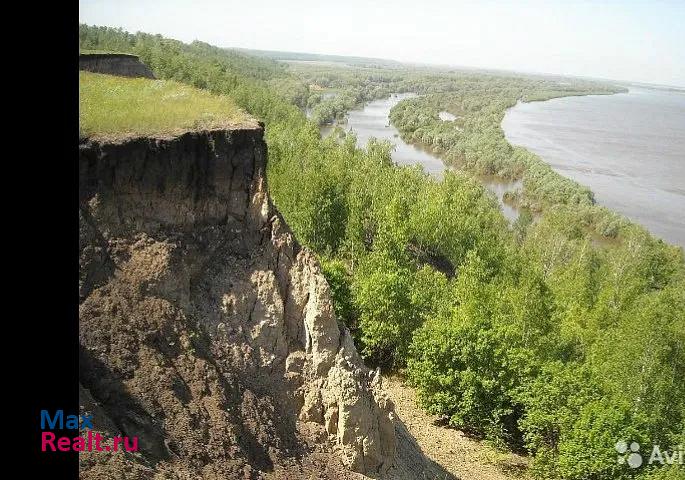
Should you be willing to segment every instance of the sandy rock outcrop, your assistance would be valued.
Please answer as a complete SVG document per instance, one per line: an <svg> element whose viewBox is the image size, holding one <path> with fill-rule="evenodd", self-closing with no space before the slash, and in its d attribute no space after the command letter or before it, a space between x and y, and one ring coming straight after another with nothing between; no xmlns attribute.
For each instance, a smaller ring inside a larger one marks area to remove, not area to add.
<svg viewBox="0 0 685 480"><path fill-rule="evenodd" d="M364 367L348 331L335 319L329 288L313 253L299 245L270 200L266 188L266 151L261 124L230 131L194 132L167 139L138 138L107 143L83 139L79 152L80 196L80 380L82 409L93 414L95 428L107 438L117 435L138 436L139 452L83 452L79 460L83 478L294 478L362 478L354 472L375 478L412 478L416 470L432 479L445 472L424 457L414 443L407 449L407 433L394 417L392 405L383 392L379 374Z"/></svg>

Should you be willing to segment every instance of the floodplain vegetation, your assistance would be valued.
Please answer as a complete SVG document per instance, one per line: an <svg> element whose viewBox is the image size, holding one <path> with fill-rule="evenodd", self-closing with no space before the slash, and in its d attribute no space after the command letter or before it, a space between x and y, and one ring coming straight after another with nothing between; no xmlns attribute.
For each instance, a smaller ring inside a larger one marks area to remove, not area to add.
<svg viewBox="0 0 685 480"><path fill-rule="evenodd" d="M136 53L159 77L227 96L238 106L266 123L271 196L300 240L318 253L331 288L338 319L354 333L357 345L368 363L406 374L425 410L442 416L452 426L506 448L531 455L530 474L542 479L683 479L683 465L628 467L614 447L620 441L637 442L650 452L653 444L672 452L685 443L685 267L682 250L654 238L646 230L594 204L590 191L560 176L527 151L508 146L499 126L504 110L518 101L617 91L614 87L594 83L481 72L367 65L337 67L283 63L197 42L186 44L154 35L81 25L80 48ZM354 105L392 93L412 91L420 96L397 104L390 117L406 139L429 145L447 161L463 166L463 172L448 172L437 182L417 167L398 167L392 163L390 144L372 140L365 148L357 148L354 134L344 131L322 140L317 125L340 117ZM497 202L472 173L487 173L523 180L524 190L519 200L540 212L537 221L524 214L511 226L501 214ZM444 109L459 117L453 122L441 122L437 114ZM322 92L338 92L324 99ZM303 114L309 108L313 121Z"/></svg>

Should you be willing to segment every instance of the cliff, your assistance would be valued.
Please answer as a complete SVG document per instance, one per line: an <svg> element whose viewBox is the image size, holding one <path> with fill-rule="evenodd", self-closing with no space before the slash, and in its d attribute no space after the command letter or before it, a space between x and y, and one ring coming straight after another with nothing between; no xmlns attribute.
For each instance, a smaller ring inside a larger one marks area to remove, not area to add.
<svg viewBox="0 0 685 480"><path fill-rule="evenodd" d="M93 415L95 429L109 439L116 435L139 436L139 452L83 452L80 456L81 476L87 478L311 478L406 478L452 478L426 458L395 416L392 405L383 392L380 376L363 365L348 331L336 321L327 284L313 253L299 245L268 197L266 185L266 152L262 125L249 125L231 130L190 132L171 138L138 138L115 141L83 140L79 147L79 192L80 400L82 411Z"/></svg>
<svg viewBox="0 0 685 480"><path fill-rule="evenodd" d="M113 53L89 53L79 55L79 70L128 77L139 77L153 79L155 78L152 72L148 66L142 63L136 55Z"/></svg>

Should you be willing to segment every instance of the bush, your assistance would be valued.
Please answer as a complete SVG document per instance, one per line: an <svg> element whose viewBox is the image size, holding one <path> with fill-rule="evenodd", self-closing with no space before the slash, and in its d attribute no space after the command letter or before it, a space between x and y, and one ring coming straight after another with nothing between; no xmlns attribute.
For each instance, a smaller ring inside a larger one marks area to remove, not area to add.
<svg viewBox="0 0 685 480"><path fill-rule="evenodd" d="M337 319L349 328L354 332L357 327L357 320L358 314L353 300L351 288L352 282L352 278L348 272L344 262L340 260L330 259L322 259L321 262L323 273L330 286L333 304Z"/></svg>

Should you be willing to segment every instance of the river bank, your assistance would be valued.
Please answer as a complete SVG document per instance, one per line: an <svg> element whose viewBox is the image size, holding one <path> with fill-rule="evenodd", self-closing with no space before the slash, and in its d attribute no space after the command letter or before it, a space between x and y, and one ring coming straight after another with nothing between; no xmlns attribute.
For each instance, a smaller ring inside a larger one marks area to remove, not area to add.
<svg viewBox="0 0 685 480"><path fill-rule="evenodd" d="M669 242L685 247L685 217L681 214L685 208L685 101L685 95L673 92L631 88L630 92L611 95L593 95L557 98L541 102L520 102L506 112L502 125L507 141L513 145L521 146L536 154L560 174L590 188L598 204L624 215L632 221L645 226L651 233Z"/></svg>
<svg viewBox="0 0 685 480"><path fill-rule="evenodd" d="M682 134L685 127L678 124L678 113L685 119L685 96L680 95L683 105L664 105L664 95L678 96L673 92L639 90L636 104L634 88L630 93L618 93L611 95L576 95L541 101L519 102L506 112L502 125L506 139L511 145L523 147L537 155L557 173L589 188L593 193L598 204L625 216L630 220L645 226L651 233L671 243L685 247L685 220L681 213L685 207L685 161L685 141ZM439 179L446 169L459 167L447 166L439 156L418 144L405 142L388 118L390 110L402 100L417 97L415 93L402 93L368 103L359 109L349 111L341 127L356 132L358 146L365 146L371 137L389 141L396 147L391 156L397 165L421 165L426 172ZM486 188L496 196L503 214L511 223L518 218L521 209L511 199L519 198L523 188L521 180L512 181L491 175L476 175ZM320 130L323 137L329 134L335 126L323 126ZM664 112L660 120L646 122L644 118L656 118L659 111ZM649 106L655 95L662 101ZM574 107L563 113L566 103ZM454 121L442 112L444 121Z"/></svg>

